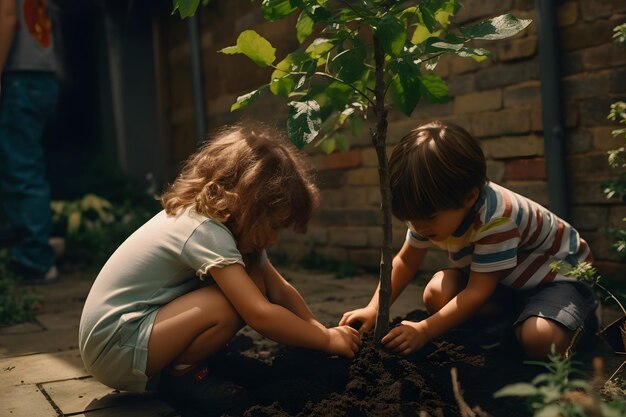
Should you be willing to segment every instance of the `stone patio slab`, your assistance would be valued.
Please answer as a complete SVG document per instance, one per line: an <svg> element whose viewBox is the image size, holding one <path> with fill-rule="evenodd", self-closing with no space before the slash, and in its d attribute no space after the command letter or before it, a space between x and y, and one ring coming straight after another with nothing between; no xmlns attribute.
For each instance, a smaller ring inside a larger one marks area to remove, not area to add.
<svg viewBox="0 0 626 417"><path fill-rule="evenodd" d="M83 377L90 375L84 369L78 350L72 350L55 353L49 353L0 359L0 393L7 387L19 385L41 383Z"/></svg>
<svg viewBox="0 0 626 417"><path fill-rule="evenodd" d="M0 390L0 416L15 417L55 417L59 415L45 396L37 386L32 384L18 386L4 387Z"/></svg>
<svg viewBox="0 0 626 417"><path fill-rule="evenodd" d="M59 352L65 350L70 350L78 348L78 322L74 323L68 323L67 328L58 330L45 330L31 333L0 335L0 358L51 352Z"/></svg>

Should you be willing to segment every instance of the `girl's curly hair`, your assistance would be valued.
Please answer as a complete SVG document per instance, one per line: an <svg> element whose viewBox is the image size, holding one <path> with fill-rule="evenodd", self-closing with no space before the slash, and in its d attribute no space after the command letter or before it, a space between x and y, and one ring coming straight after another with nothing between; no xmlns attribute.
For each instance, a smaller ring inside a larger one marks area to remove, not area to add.
<svg viewBox="0 0 626 417"><path fill-rule="evenodd" d="M308 224L319 204L319 191L312 178L310 170L306 167L301 153L277 130L258 123L247 123L223 128L187 160L181 173L160 198L167 215L175 215L189 206L198 213L223 223L231 230L238 241L245 233L258 249L265 246L264 236L269 229L291 228L298 232L305 233Z"/></svg>

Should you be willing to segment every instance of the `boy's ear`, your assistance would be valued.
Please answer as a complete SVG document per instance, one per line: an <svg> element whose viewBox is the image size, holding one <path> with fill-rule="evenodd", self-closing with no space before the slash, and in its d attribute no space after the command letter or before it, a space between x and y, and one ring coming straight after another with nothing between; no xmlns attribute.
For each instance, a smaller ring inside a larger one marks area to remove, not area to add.
<svg viewBox="0 0 626 417"><path fill-rule="evenodd" d="M468 207L472 207L475 203L480 195L480 191L478 187L474 187L468 196L466 202L466 206Z"/></svg>

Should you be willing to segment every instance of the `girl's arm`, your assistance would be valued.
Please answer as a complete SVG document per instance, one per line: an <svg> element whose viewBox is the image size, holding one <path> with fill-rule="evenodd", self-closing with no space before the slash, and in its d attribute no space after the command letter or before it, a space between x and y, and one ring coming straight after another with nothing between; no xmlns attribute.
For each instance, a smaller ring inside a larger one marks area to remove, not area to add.
<svg viewBox="0 0 626 417"><path fill-rule="evenodd" d="M214 280L245 322L259 333L275 341L283 344L319 350L329 353L353 357L360 343L359 333L346 326L327 329L311 323L302 318L283 306L270 302L257 286L240 264L234 264L221 268L212 268L210 272Z"/></svg>
<svg viewBox="0 0 626 417"><path fill-rule="evenodd" d="M289 283L284 278L268 260L261 267L261 272L264 278L267 293L267 297L270 302L280 305L284 307L302 319L312 324L324 327L316 320L314 315L296 288Z"/></svg>
<svg viewBox="0 0 626 417"><path fill-rule="evenodd" d="M390 304L392 304L416 275L427 251L425 248L417 248L410 245L406 241L398 253L394 258L392 264L391 287L391 293ZM374 327L379 305L379 299L380 283L367 306L363 308L346 312L338 324L343 325L348 325L357 322L361 323L359 330L362 333Z"/></svg>
<svg viewBox="0 0 626 417"><path fill-rule="evenodd" d="M422 347L423 345L466 321L485 303L495 289L501 276L501 272L480 273L472 271L466 288L453 298L440 310L426 319L419 322L403 321L400 326L393 329L383 338L382 343L387 347L399 353L407 354Z"/></svg>

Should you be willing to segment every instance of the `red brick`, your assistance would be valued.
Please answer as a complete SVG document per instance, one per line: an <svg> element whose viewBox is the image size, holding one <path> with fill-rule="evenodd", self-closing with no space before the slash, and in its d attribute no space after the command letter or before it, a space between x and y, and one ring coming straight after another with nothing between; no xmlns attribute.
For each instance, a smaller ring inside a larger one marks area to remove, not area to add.
<svg viewBox="0 0 626 417"><path fill-rule="evenodd" d="M582 57L582 62L585 69L590 70L604 69L611 67L626 65L626 53L624 53L624 48L620 45L614 42L596 47L584 50Z"/></svg>
<svg viewBox="0 0 626 417"><path fill-rule="evenodd" d="M578 11L577 2L572 1L559 6L558 5L557 13L557 17L558 23L560 27L565 27L573 24L577 21L578 15Z"/></svg>
<svg viewBox="0 0 626 417"><path fill-rule="evenodd" d="M544 158L536 158L534 159L521 159L508 162L505 169L505 179L508 181L537 180L542 180L546 179L546 170Z"/></svg>
<svg viewBox="0 0 626 417"><path fill-rule="evenodd" d="M561 32L559 39L561 48L568 51L578 50L609 42L611 40L614 24L605 20L602 20L587 24L582 23L564 28Z"/></svg>
<svg viewBox="0 0 626 417"><path fill-rule="evenodd" d="M499 46L498 51L498 56L501 61L510 61L534 56L537 51L537 39L536 35L531 37L514 39Z"/></svg>
<svg viewBox="0 0 626 417"><path fill-rule="evenodd" d="M457 96L454 101L454 113L471 113L492 110L499 110L502 106L502 91L498 88L493 90L484 91L463 95Z"/></svg>
<svg viewBox="0 0 626 417"><path fill-rule="evenodd" d="M343 152L335 152L331 154L327 155L323 157L322 165L321 169L331 170L332 169L342 169L353 168L358 167L362 165L362 153L361 149L353 149Z"/></svg>
<svg viewBox="0 0 626 417"><path fill-rule="evenodd" d="M612 9L610 4L610 0L581 0L579 2L582 16L585 21L592 21L604 17L610 17Z"/></svg>
<svg viewBox="0 0 626 417"><path fill-rule="evenodd" d="M530 131L530 119L528 110L522 109L504 109L504 110L493 112L477 113L471 115L471 131L477 138L519 133L526 133Z"/></svg>

